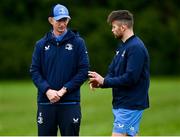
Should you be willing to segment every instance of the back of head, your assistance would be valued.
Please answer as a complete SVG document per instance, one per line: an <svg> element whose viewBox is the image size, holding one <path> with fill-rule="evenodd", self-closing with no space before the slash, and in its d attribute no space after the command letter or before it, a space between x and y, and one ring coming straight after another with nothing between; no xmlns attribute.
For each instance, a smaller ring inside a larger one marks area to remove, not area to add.
<svg viewBox="0 0 180 137"><path fill-rule="evenodd" d="M107 22L110 24L112 24L113 21L119 21L126 24L129 28L132 28L134 23L133 16L134 15L127 10L115 10L117 11L112 11L109 15L107 19Z"/></svg>

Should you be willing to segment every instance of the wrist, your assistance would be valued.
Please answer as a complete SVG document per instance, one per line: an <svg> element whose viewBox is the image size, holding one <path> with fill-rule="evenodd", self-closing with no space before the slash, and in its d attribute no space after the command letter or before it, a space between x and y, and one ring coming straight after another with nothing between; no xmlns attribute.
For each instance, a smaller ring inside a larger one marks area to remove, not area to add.
<svg viewBox="0 0 180 137"><path fill-rule="evenodd" d="M104 82L104 78L102 78L102 80L100 84L100 86L103 86Z"/></svg>
<svg viewBox="0 0 180 137"><path fill-rule="evenodd" d="M63 90L67 91L67 87L62 87Z"/></svg>
<svg viewBox="0 0 180 137"><path fill-rule="evenodd" d="M65 96L63 95L67 92L67 88L66 87L62 87L60 91L58 93L59 98L60 97Z"/></svg>
<svg viewBox="0 0 180 137"><path fill-rule="evenodd" d="M45 93L47 95L49 93L50 89L47 89Z"/></svg>

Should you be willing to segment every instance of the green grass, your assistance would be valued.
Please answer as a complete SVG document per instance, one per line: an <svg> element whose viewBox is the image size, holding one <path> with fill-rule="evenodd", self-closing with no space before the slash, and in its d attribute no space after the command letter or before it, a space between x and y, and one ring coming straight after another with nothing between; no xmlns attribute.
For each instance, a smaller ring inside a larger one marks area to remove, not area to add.
<svg viewBox="0 0 180 137"><path fill-rule="evenodd" d="M30 136L37 135L36 122L36 89L31 81L1 81L0 84L0 136L16 136L23 135ZM150 95L150 108L146 110L143 116L140 127L140 131L139 135L150 136L180 135L180 84L180 78L151 78ZM111 135L113 118L111 110L112 108L111 102L112 100L111 89L104 89L106 90L99 89L95 91L90 91L88 85L85 83L82 87L81 97L82 115L83 115L81 127L80 135L85 136L107 136Z"/></svg>

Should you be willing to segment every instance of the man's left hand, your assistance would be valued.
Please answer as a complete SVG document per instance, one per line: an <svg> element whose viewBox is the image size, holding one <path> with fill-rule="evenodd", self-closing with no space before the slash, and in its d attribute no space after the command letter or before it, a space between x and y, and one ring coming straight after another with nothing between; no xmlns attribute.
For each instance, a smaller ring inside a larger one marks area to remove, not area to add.
<svg viewBox="0 0 180 137"><path fill-rule="evenodd" d="M58 96L61 97L67 92L67 88L63 87L58 91Z"/></svg>

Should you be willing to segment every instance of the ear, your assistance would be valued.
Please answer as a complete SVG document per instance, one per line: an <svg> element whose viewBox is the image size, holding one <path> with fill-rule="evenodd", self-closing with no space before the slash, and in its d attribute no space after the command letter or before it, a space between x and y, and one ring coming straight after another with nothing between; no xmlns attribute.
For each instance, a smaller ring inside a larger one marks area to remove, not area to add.
<svg viewBox="0 0 180 137"><path fill-rule="evenodd" d="M52 17L48 17L48 20L51 25L52 25L54 21Z"/></svg>
<svg viewBox="0 0 180 137"><path fill-rule="evenodd" d="M127 25L126 24L122 24L124 25L121 25L122 30L125 31L127 29Z"/></svg>
<svg viewBox="0 0 180 137"><path fill-rule="evenodd" d="M67 25L69 23L70 19L67 19L66 24Z"/></svg>

